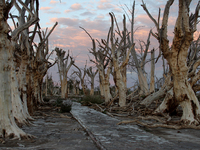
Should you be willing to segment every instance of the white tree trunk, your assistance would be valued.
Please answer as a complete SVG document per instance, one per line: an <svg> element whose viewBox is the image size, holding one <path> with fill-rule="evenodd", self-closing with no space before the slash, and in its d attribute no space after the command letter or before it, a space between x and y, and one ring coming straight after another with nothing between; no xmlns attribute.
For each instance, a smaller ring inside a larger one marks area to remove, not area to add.
<svg viewBox="0 0 200 150"><path fill-rule="evenodd" d="M190 6L191 0L179 0L178 9L178 15L174 29L174 36L171 46L169 42L167 35L168 34L167 27L169 18L169 10L174 1L175 0L168 0L166 4L165 9L163 16L161 29L159 23L155 21L155 20L149 12L146 6L143 1L142 6L151 19L155 24L157 29L157 33L153 35L158 39L158 41L160 44L160 49L164 57L167 61L169 65L171 73L172 73L173 91L174 96L173 97L174 101L172 106L178 104L182 107L183 113L181 121L185 122L188 124L194 123L195 124L200 123L199 119L200 115L200 109L199 102L191 86L188 81L188 75L189 69L187 65L188 50L193 40L193 35L197 28L198 17L199 15L200 3L196 6L195 14L190 13Z"/></svg>
<svg viewBox="0 0 200 150"><path fill-rule="evenodd" d="M31 123L27 120L29 119L33 120L33 118L28 114L30 113L26 112L27 109L26 98L24 103L23 101L23 105L22 102L20 98L20 94L18 90L18 85L16 77L15 69L13 68L14 66L13 64L11 76L12 80L11 84L12 98L12 106L14 118L16 119L17 123L21 124L21 125L25 124L29 124Z"/></svg>
<svg viewBox="0 0 200 150"><path fill-rule="evenodd" d="M61 83L61 98L67 98L68 94L67 83L67 79L63 79Z"/></svg>
<svg viewBox="0 0 200 150"><path fill-rule="evenodd" d="M124 81L123 82L122 72L121 72L119 67L115 65L117 64L113 63L115 69L116 81L116 85L118 89L119 97L119 106L121 107L126 106L126 89L125 85L126 85Z"/></svg>
<svg viewBox="0 0 200 150"><path fill-rule="evenodd" d="M91 88L90 93L90 95L94 95L94 88L95 87Z"/></svg>
<svg viewBox="0 0 200 150"><path fill-rule="evenodd" d="M141 69L139 67L138 72L138 77L140 89L140 95L148 95L149 94L149 90L146 76L143 74Z"/></svg>
<svg viewBox="0 0 200 150"><path fill-rule="evenodd" d="M102 82L103 78L101 74L99 72L99 83L100 93L103 98L104 94L105 96L103 87Z"/></svg>
<svg viewBox="0 0 200 150"><path fill-rule="evenodd" d="M109 81L105 81L104 79L103 84L104 85L102 85L104 89L105 103L108 104L112 98L111 93L110 95L110 90Z"/></svg>
<svg viewBox="0 0 200 150"><path fill-rule="evenodd" d="M186 77L186 80L183 78L179 76L174 78L174 94L177 101L179 103L183 110L183 114L181 118L181 120L185 122L190 124L191 123L197 124L198 123L197 120L199 119L197 119L200 115L200 109L199 102L191 86Z"/></svg>
<svg viewBox="0 0 200 150"><path fill-rule="evenodd" d="M0 41L0 45L2 45L0 49L0 89L1 87L0 94L0 111L1 109L0 118L0 136L3 137L15 137L20 138L27 135L26 134L26 133L21 130L15 123L12 108L12 87L11 89L12 83L12 76L13 56L12 58L13 51L13 47L11 43L7 38L7 34L8 27L6 23L4 21L2 12L0 15L1 24Z"/></svg>
<svg viewBox="0 0 200 150"><path fill-rule="evenodd" d="M110 87L109 76L104 76L102 71L99 71L99 74L101 79L101 83L103 90L104 95L103 95L105 98L105 103L108 104L112 98L110 91Z"/></svg>
<svg viewBox="0 0 200 150"><path fill-rule="evenodd" d="M140 104L142 105L146 105L144 106L147 107L154 101L164 97L165 96L167 91L168 91L172 88L172 84L170 84L171 80L170 82L171 74L168 74L167 79L166 77L164 85L159 89L160 90L156 92L152 94L151 94L144 99Z"/></svg>
<svg viewBox="0 0 200 150"><path fill-rule="evenodd" d="M17 102L13 102L13 104L13 106L17 107L15 108L20 110L16 110L16 112L18 115L17 111L20 111L24 113L25 118L30 120L34 120L30 115L28 111L27 102L27 83L26 78L27 68L27 64L26 62L22 60L19 71L18 71L17 75L18 83L20 84L14 83L16 84L12 86L15 86L17 88L19 87L19 91L21 96L18 96L20 97L16 99L20 99L18 100L13 99L15 100L13 101L19 101L19 100L21 101L17 103L19 104L14 104L15 103ZM15 73L16 74L14 71L13 78L13 79L17 80L16 79ZM23 112L20 107L22 107L17 105L21 105L22 105L23 109ZM15 92L16 92L18 92L18 88L17 91L16 90L16 89L15 88Z"/></svg>
<svg viewBox="0 0 200 150"><path fill-rule="evenodd" d="M162 113L169 113L173 111L175 110L169 110L172 109L172 104L173 106L174 100L173 96L174 96L173 92L173 88L171 88L167 93L163 101L162 102L159 106L154 112L155 114L159 113L157 114ZM176 109L177 105L174 107L173 108Z"/></svg>

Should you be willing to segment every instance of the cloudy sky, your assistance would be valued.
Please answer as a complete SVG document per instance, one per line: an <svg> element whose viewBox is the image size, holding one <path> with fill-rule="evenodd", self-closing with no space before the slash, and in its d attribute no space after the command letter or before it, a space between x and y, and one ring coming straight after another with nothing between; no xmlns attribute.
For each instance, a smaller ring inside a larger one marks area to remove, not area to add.
<svg viewBox="0 0 200 150"><path fill-rule="evenodd" d="M122 22L122 18L125 11L129 14L127 8L131 9L132 4L134 0L61 0L61 2L58 0L40 0L40 23L43 28L47 27L51 28L55 22L58 22L58 25L52 34L50 38L50 49L56 48L56 46L65 50L70 50L71 54L76 58L76 64L81 67L83 67L89 55L91 56L88 52L92 45L90 39L86 33L78 27L80 26L86 29L90 33L93 38L98 39L105 39L110 25L110 18L108 12L114 12L119 23ZM154 28L154 25L142 9L140 0L136 0L135 17L135 29L137 29L135 33L135 41L142 40L146 40L148 33L150 29ZM163 10L166 2L166 0L143 0L147 5L147 7L154 17L157 18L158 11L159 7ZM175 23L176 18L177 14L177 0L176 0L170 12L169 27L169 38L170 40L173 36L172 30ZM57 66L54 66L50 71L55 77L55 81L58 81L58 77L56 71ZM151 41L152 41L150 49L154 47L155 48L159 48L156 42L152 36ZM160 65L157 65L156 76L159 77L162 73L160 70L162 69ZM193 12L198 0L193 0L191 7L191 11ZM134 74L130 74L128 75L131 80L129 86L133 83L135 78ZM130 29L130 24L127 28ZM89 65L93 65L90 62Z"/></svg>

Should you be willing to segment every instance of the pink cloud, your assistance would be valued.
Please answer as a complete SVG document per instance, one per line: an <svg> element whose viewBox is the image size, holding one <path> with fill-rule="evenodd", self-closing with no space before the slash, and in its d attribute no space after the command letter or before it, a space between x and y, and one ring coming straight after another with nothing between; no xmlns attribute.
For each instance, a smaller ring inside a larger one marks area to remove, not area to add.
<svg viewBox="0 0 200 150"><path fill-rule="evenodd" d="M82 9L82 8L81 4L77 3L76 3L72 5L71 5L70 9L74 10L78 10Z"/></svg>
<svg viewBox="0 0 200 150"><path fill-rule="evenodd" d="M100 0L101 3L107 3L113 1L111 0Z"/></svg>
<svg viewBox="0 0 200 150"><path fill-rule="evenodd" d="M78 3L74 3L76 4L72 4L70 8L71 9L65 10L65 13L69 13L73 11L77 11L83 9L82 5Z"/></svg>
<svg viewBox="0 0 200 150"><path fill-rule="evenodd" d="M40 10L48 10L52 9L52 7L41 7Z"/></svg>
<svg viewBox="0 0 200 150"><path fill-rule="evenodd" d="M122 9L118 7L117 7L113 9L113 12L117 12L122 13Z"/></svg>
<svg viewBox="0 0 200 150"><path fill-rule="evenodd" d="M45 13L52 14L61 14L61 12L59 11L53 10L52 11L53 7L41 7L40 10L41 10Z"/></svg>
<svg viewBox="0 0 200 150"><path fill-rule="evenodd" d="M81 21L79 20L73 19L71 20L67 20L67 24L71 23L69 26L63 26L63 23L65 22L60 23L60 21L59 24L56 28L52 34L49 38L50 44L52 48L56 47L56 46L61 48L64 50L68 50L68 49L72 51L73 56L76 56L76 64L81 67L84 67L85 61L89 59L88 56L89 54L92 59L91 53L90 55L88 49L92 48L92 44L91 40L87 34L81 29L78 27L77 22ZM91 26L92 22L87 22L83 21L84 23L84 25L89 25L87 26L85 27L92 37L96 39L97 37L98 39L105 38L107 35L107 31L104 30L102 31L98 29L93 29L89 27L88 26ZM60 20L58 19L54 18L54 22ZM62 23L62 27L61 25Z"/></svg>
<svg viewBox="0 0 200 150"><path fill-rule="evenodd" d="M79 26L84 27L86 29L93 29L100 30L102 32L107 31L109 29L110 25L110 21L106 20L99 19L91 20L86 19L82 20L78 19L66 18L52 18L50 23L53 23L57 21L60 25L68 26L72 27L76 27L74 28L79 29Z"/></svg>
<svg viewBox="0 0 200 150"><path fill-rule="evenodd" d="M63 12L68 13L72 11L73 10L66 10Z"/></svg>
<svg viewBox="0 0 200 150"><path fill-rule="evenodd" d="M59 1L53 0L51 0L50 3L51 4L55 4L59 3Z"/></svg>

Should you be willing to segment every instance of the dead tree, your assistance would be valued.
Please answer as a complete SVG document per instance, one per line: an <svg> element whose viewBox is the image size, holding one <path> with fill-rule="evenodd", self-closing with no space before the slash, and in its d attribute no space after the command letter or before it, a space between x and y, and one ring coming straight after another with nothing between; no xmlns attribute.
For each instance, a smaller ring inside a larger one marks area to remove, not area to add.
<svg viewBox="0 0 200 150"><path fill-rule="evenodd" d="M43 79L46 74L48 69L55 65L56 61L52 62L49 61L49 59L54 50L50 52L49 49L48 39L50 35L53 31L57 25L58 23L56 22L55 24L49 32L48 31L47 27L45 31L41 31L41 30L39 27L37 33L39 37L40 40L38 44L34 44L35 49L32 51L32 55L31 70L33 81L33 87L32 87L36 104L40 104L43 103L42 92L42 87Z"/></svg>
<svg viewBox="0 0 200 150"><path fill-rule="evenodd" d="M73 95L76 95L76 78L74 77L71 78L73 84L72 85L73 87L72 91Z"/></svg>
<svg viewBox="0 0 200 150"><path fill-rule="evenodd" d="M133 59L133 63L135 66L137 71L139 83L140 90L140 94L144 95L148 95L149 94L149 90L146 76L145 75L144 67L145 61L147 54L148 48L150 43L149 39L150 37L150 33L146 44L146 48L141 60L140 62L139 59L138 59L135 46L134 47L131 52L132 57ZM135 0L133 3L131 14L131 31L130 36L128 40L129 44L132 45L134 44L134 18L135 4Z"/></svg>
<svg viewBox="0 0 200 150"><path fill-rule="evenodd" d="M79 71L75 71L72 73L77 75L77 76L80 80L81 85L83 92L84 95L87 95L86 86L85 81L85 77L87 73L86 67L87 65L87 60L84 68L83 70L83 74L81 70L77 65L73 64L78 70Z"/></svg>
<svg viewBox="0 0 200 150"><path fill-rule="evenodd" d="M33 83L33 74L38 73L38 71L36 71L37 67L33 67L34 62L36 59L34 59L36 55L34 54L38 51L37 49L33 49L32 43L34 43L35 35L41 31L37 31L37 29L41 30L40 29L39 23L37 22L33 31L30 30L32 29L27 28L18 34L18 37L15 37L16 41L15 55L14 55L16 63L17 72L17 76L19 87L20 97L23 102L24 111L27 116L31 119L29 115L30 112L32 114L34 107L36 107L32 105L42 101L41 92L41 84L35 81ZM19 3L15 3L15 7L16 7L19 13L19 16L12 15L10 14L11 18L13 21L14 27L17 28L17 26L24 26L24 23L29 21L33 22L34 18L38 15L38 7L35 11L33 6L31 6L29 11L33 11L36 15L30 14L27 18L26 13L27 12L26 8L29 4L34 5L33 2L35 1L29 2L31 1L27 0L25 2L25 7L21 8L19 7L21 6L17 4ZM44 46L40 47L39 51L42 53L42 51L47 51L44 53L45 57L41 56L43 57L37 58L37 61L40 59L40 67L48 62L49 61L45 58L48 54L48 48L44 48ZM40 35L41 39L42 38L43 45L48 46L48 38L50 34L53 30L56 25L55 25L51 31L49 33L47 37L42 37L41 32ZM49 67L47 64L42 71L44 72L40 74L39 74L41 78L43 75ZM35 89L33 84L37 84L38 86L37 90ZM17 18L17 22L16 24L15 18ZM31 95L35 95L35 97L33 96ZM28 104L28 108L27 110L27 106ZM28 109L29 109L29 113L28 113ZM36 96L39 95L38 97Z"/></svg>
<svg viewBox="0 0 200 150"><path fill-rule="evenodd" d="M76 76L72 76L74 73L75 72L72 73L70 78L68 82L71 81L72 81L72 91L73 95L79 95L79 87L80 81L76 79Z"/></svg>
<svg viewBox="0 0 200 150"><path fill-rule="evenodd" d="M80 82L81 81L77 80L75 82L75 87L76 95L79 95L80 91L79 93L79 86Z"/></svg>
<svg viewBox="0 0 200 150"><path fill-rule="evenodd" d="M129 56L134 46L134 44L132 45L127 44L129 43L124 43L124 42L128 35L124 34L121 35L120 33L122 32L118 31L119 35L119 38L116 39L115 37L114 30L114 22L118 28L118 25L115 17L113 13L110 13L111 19L111 25L110 30L108 36L109 39L110 37L110 46L108 42L102 40L102 41L105 46L105 50L108 50L107 54L112 63L114 69L113 73L117 89L118 89L119 97L119 106L121 107L126 106L126 76L124 76L124 69L127 65L129 60ZM124 32L123 30L122 33L127 33L126 24L126 18L124 14L123 25ZM123 58L121 57L125 57L125 59ZM126 55L126 56L124 55L125 53ZM122 61L119 60L122 59ZM101 47L103 47L102 45ZM110 51L112 52L109 52Z"/></svg>
<svg viewBox="0 0 200 150"><path fill-rule="evenodd" d="M16 100L18 101L17 106L22 105L21 101L19 97L19 92L16 92L16 88L18 91L18 87L17 80L15 71L16 69L14 63L14 51L17 47L16 41L19 36L19 35L24 29L28 28L32 25L38 21L38 17L37 13L39 1L28 1L28 0L24 3L20 0L17 1L13 0L9 1L1 0L0 3L0 17L1 22L0 27L1 25L0 36L1 47L0 54L1 58L0 69L1 80L0 85L1 89L0 98L0 106L1 114L5 115L1 115L0 130L0 136L5 138L10 137L15 137L20 139L26 137L24 138L30 137L18 127L15 122L12 109L12 101ZM11 33L12 34L8 33L11 31L7 22L8 18L8 14L9 14L11 9L15 3L20 3L20 6L24 7L27 12L30 16L28 20L22 25L16 27ZM17 120L18 119L22 116L15 116ZM27 118L22 117L24 118L22 120Z"/></svg>
<svg viewBox="0 0 200 150"><path fill-rule="evenodd" d="M174 111L179 105L182 107L183 113L181 119L184 123L191 124L199 124L199 120L200 110L199 102L192 87L192 83L188 81L189 76L191 81L199 77L198 72L196 75L196 67L194 66L199 66L199 59L193 61L192 66L187 66L187 61L188 51L193 40L193 35L196 30L196 28L198 21L200 5L200 1L197 6L194 14L189 15L190 11L189 7L190 7L191 0L179 0L178 11L178 16L175 24L174 31L174 36L173 41L171 46L169 45L169 41L167 37L167 32L169 11L172 4L173 4L174 0L168 0L165 6L164 14L163 15L163 19L161 23L161 28L160 25L160 10L159 13L158 21L155 20L149 12L143 1L142 6L143 8L155 25L158 33L153 33L153 35L158 41L160 45L160 50L162 54L167 61L170 67L172 80L170 81L173 85L173 89L171 89L167 92L172 96L167 96L170 98L166 98L166 101L162 107L165 107L165 112L170 113ZM190 72L194 72L196 76L190 77Z"/></svg>
<svg viewBox="0 0 200 150"><path fill-rule="evenodd" d="M61 97L63 98L67 98L68 96L67 81L67 76L68 72L71 67L75 62L75 60L69 55L69 51L68 49L68 53L66 57L65 58L65 54L66 52L61 49L60 49L56 47L55 49L57 56L57 62L59 74L61 85ZM70 61L69 63L68 65L68 61Z"/></svg>
<svg viewBox="0 0 200 150"><path fill-rule="evenodd" d="M16 93L14 94L19 93L20 94L20 98L19 99L17 95L12 103L13 105L13 109L14 115L18 123L22 123L23 125L23 122L27 124L26 118L27 119L32 120L31 116L29 114L27 107L27 91L26 76L27 64L30 63L30 48L31 46L29 40L29 27L26 27L23 31L18 33L18 34L15 38L15 48L14 52L15 62L15 67L13 68L17 68L17 78L18 82L17 86L19 87L14 89L16 90L12 92ZM14 3L17 10L19 14L17 16L13 16L11 13L10 16L13 21L14 26L15 30L11 31L13 35L15 31L18 28L23 26L28 23L29 25L32 21L32 23L37 22L38 18L37 19L38 13L38 8L34 8L34 1L30 1L26 0L23 7L20 7L17 2ZM26 18L27 12L31 12L33 13L29 13L27 20ZM17 119L22 112L23 115L20 116L21 120ZM15 22L15 18L17 18L17 23ZM15 72L16 70L12 70ZM13 78L15 78L16 74Z"/></svg>
<svg viewBox="0 0 200 150"><path fill-rule="evenodd" d="M90 81L91 85L90 95L94 95L94 81L95 77L98 72L98 70L97 68L95 72L92 71L92 67L89 67L86 71L87 75L90 77Z"/></svg>
<svg viewBox="0 0 200 150"><path fill-rule="evenodd" d="M90 59L90 61L94 63L98 69L99 73L100 88L101 92L101 97L102 95L105 99L105 103L107 104L111 101L112 97L110 91L110 82L109 82L111 70L112 65L110 61L107 56L108 51L106 50L107 48L98 47L98 49L97 51L96 43L95 41L87 31L83 28L82 28L89 36L91 38L93 47L92 47L90 51L89 51L95 58L94 60ZM107 43L109 40L110 39L107 39ZM100 44L98 40L97 42Z"/></svg>

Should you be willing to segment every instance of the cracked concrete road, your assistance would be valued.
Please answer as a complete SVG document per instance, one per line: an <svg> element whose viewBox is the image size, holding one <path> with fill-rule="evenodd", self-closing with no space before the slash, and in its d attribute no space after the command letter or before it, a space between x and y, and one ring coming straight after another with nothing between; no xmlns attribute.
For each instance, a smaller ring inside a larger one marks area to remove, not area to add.
<svg viewBox="0 0 200 150"><path fill-rule="evenodd" d="M85 106L81 106L81 104L74 102L71 112L72 114L78 121L91 135L93 140L96 141L100 149L115 150L135 150L144 149L153 150L157 149L162 150L177 150L200 149L200 142L199 144L200 139L199 134L196 136L191 136L186 133L182 135L176 132L175 133L171 130L162 129L163 133L167 131L172 131L165 135L167 136L163 136L163 134L157 134L155 135L151 133L145 131L141 129L136 125L116 125L121 120L106 115L93 109L91 109ZM189 141L187 141L187 137L193 138ZM200 133L197 129L196 132Z"/></svg>

